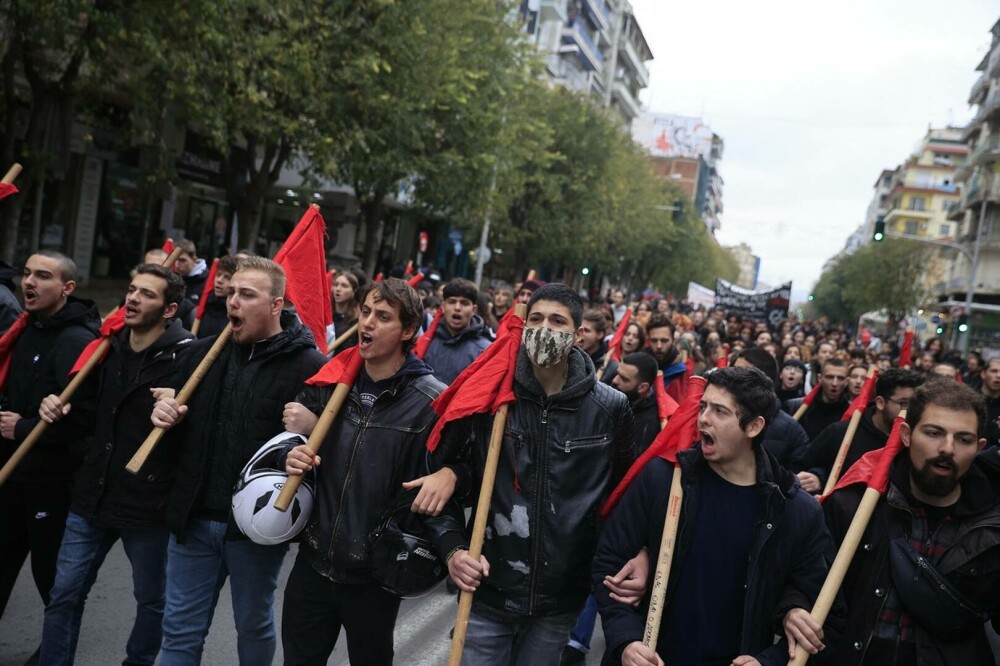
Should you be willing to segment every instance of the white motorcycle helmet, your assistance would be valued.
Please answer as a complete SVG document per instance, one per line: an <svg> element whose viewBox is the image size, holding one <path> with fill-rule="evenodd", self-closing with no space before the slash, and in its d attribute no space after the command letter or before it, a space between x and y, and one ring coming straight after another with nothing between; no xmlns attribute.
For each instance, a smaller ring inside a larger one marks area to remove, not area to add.
<svg viewBox="0 0 1000 666"><path fill-rule="evenodd" d="M312 470L306 474L287 510L283 513L273 506L288 477L284 469L277 466L278 457L284 450L306 443L306 438L300 434L284 432L271 439L259 449L243 468L234 490L232 501L232 514L239 529L254 542L263 545L276 545L287 541L298 535L308 522L314 500L315 472Z"/></svg>

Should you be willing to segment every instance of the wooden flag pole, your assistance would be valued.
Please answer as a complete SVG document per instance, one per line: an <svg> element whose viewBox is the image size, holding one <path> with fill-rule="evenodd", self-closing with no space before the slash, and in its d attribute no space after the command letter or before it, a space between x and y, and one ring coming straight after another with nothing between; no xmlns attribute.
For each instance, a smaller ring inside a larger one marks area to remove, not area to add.
<svg viewBox="0 0 1000 666"><path fill-rule="evenodd" d="M867 487L852 521L810 614L820 625L824 624L831 609L840 588L881 495L877 489ZM789 666L804 666L811 656L800 643L796 649L795 658L789 662Z"/></svg>
<svg viewBox="0 0 1000 666"><path fill-rule="evenodd" d="M314 456L318 452L326 436L336 419L353 386L353 383L338 383L313 429L307 441L306 445ZM298 475L289 475L276 500L274 506L278 510L282 512L287 510L304 478L303 474ZM359 353L356 360L356 367L352 373L355 377L363 361Z"/></svg>
<svg viewBox="0 0 1000 666"><path fill-rule="evenodd" d="M482 553L491 501L509 407L508 403L504 404L495 412L476 510L475 519L468 552L468 556L478 562ZM462 590L459 602L448 661L449 666L460 666L472 607L473 593ZM524 319L527 311L526 304L517 304L513 315Z"/></svg>
<svg viewBox="0 0 1000 666"><path fill-rule="evenodd" d="M858 548L882 494L878 489L868 486L865 491L828 574L813 606L810 615L822 626L825 622ZM810 656L804 647L800 644L796 648L795 658L789 662L789 666L805 666ZM897 417L905 420L907 412L904 408Z"/></svg>
<svg viewBox="0 0 1000 666"><path fill-rule="evenodd" d="M103 359L109 350L111 342L110 337L103 339L94 352L79 371L72 379L59 396L60 402L65 405L70 403L72 397L94 369ZM23 440L11 457L0 471L0 487L4 484L11 474L41 437L49 425L45 420L39 420L27 437ZM181 253L180 248L175 248L162 265L167 266L171 265ZM18 169L20 172L20 165L16 165Z"/></svg>
<svg viewBox="0 0 1000 666"><path fill-rule="evenodd" d="M327 354L330 354L337 349L347 340L352 336L358 332L358 323L355 323L346 331L332 342L328 347Z"/></svg>
<svg viewBox="0 0 1000 666"><path fill-rule="evenodd" d="M863 409L858 409L851 415L849 424L842 441L826 484L823 491L824 496L831 492L839 479L848 452L858 429L863 413ZM876 371L874 366L868 369L867 380L870 381Z"/></svg>
<svg viewBox="0 0 1000 666"><path fill-rule="evenodd" d="M179 405L186 405L196 389L229 340L232 334L232 325L228 323L184 385L176 398ZM125 467L131 474L138 474L147 459L153 452L167 430L156 426L150 433Z"/></svg>
<svg viewBox="0 0 1000 666"><path fill-rule="evenodd" d="M808 409L810 405L803 401L803 402L799 407L794 414L792 418L797 422L798 422Z"/></svg>
<svg viewBox="0 0 1000 666"><path fill-rule="evenodd" d="M643 644L655 651L664 607L671 566L676 544L676 538L683 499L682 474L680 464L675 462L663 531L651 591L651 595L643 637Z"/></svg>
<svg viewBox="0 0 1000 666"><path fill-rule="evenodd" d="M476 509L476 514L468 556L478 562L482 553L491 501L509 406L505 404L498 409L494 418L481 487ZM460 597L448 662L449 666L460 666L472 607L473 593L462 590Z"/></svg>
<svg viewBox="0 0 1000 666"><path fill-rule="evenodd" d="M12 184L14 181L20 174L22 170L22 165L15 162L9 169L0 181L4 184Z"/></svg>

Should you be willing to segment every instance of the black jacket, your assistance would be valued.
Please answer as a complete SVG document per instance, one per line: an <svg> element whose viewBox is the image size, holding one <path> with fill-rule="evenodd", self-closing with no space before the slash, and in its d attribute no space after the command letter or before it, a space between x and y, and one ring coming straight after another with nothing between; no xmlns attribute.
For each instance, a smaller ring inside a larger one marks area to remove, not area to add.
<svg viewBox="0 0 1000 666"><path fill-rule="evenodd" d="M596 381L594 366L586 354L575 347L570 354L568 379L561 393L546 398L523 349L519 352L514 387L517 399L509 409L489 512L487 537L482 551L492 568L473 599L476 612L499 620L551 615L579 610L588 595L590 566L598 535L598 508L634 460L634 421L626 398L622 393ZM493 420L489 415L478 415L453 423L446 428L440 450L442 458L459 449L462 462L458 495L470 488L479 489ZM454 548L468 548L464 516L460 507L453 501L442 515L426 521L440 554L446 557Z"/></svg>
<svg viewBox="0 0 1000 666"><path fill-rule="evenodd" d="M214 292L209 294L201 322L197 334L198 338L216 337L229 323L227 311L226 298L216 296Z"/></svg>
<svg viewBox="0 0 1000 666"><path fill-rule="evenodd" d="M799 423L805 431L810 440L815 439L827 426L840 420L850 403L843 397L835 403L826 403L819 394L800 419ZM799 398L785 403L785 411L793 416L803 402L804 398Z"/></svg>
<svg viewBox="0 0 1000 666"><path fill-rule="evenodd" d="M424 360L432 369L435 378L447 385L452 383L459 374L474 361L490 344L482 317L475 313L466 329L453 336L443 321L439 322L436 332L427 349Z"/></svg>
<svg viewBox="0 0 1000 666"><path fill-rule="evenodd" d="M155 403L150 388L172 386L177 362L192 340L191 334L176 320L171 320L163 333L142 355L137 376L127 385L125 357L130 333L127 328L112 339L112 348L98 372L97 403L94 435L87 440L83 463L75 479L71 507L78 515L106 526L125 528L164 527L166 508L177 460L178 445L172 432L151 454L137 476L124 468L153 428L149 418Z"/></svg>
<svg viewBox="0 0 1000 666"><path fill-rule="evenodd" d="M658 408L655 396L651 389L651 394L632 405L635 422L636 453L637 457L645 451L660 432L660 421Z"/></svg>
<svg viewBox="0 0 1000 666"><path fill-rule="evenodd" d="M885 655L869 654L873 631L893 584L889 567L889 539L894 534L911 535L913 517L910 508L913 501L909 496L909 458L905 451L892 463L889 492L878 503L842 585L849 612L847 624L841 642L826 642L832 648L831 663L847 666L889 663ZM939 573L945 576L964 596L990 615L994 630L1000 630L1000 509L998 505L997 460L986 463L980 455L962 482L962 495L950 513L952 521L961 521L957 542L932 561ZM919 624L913 623L919 666L990 666L995 663L984 632L981 628L974 637L964 641L946 642L934 637ZM835 492L822 503L827 522L836 543L842 541L857 510L865 489L864 484L854 484Z"/></svg>
<svg viewBox="0 0 1000 666"><path fill-rule="evenodd" d="M1000 396L996 397L989 397L984 394L987 407L987 418L985 432L985 436L987 440L987 446L995 446L1000 445Z"/></svg>
<svg viewBox="0 0 1000 666"><path fill-rule="evenodd" d="M793 607L811 608L821 588L835 551L818 503L798 487L794 475L777 465L772 456L757 448L757 485L761 519L755 527L746 582L745 605L740 642L740 654L750 654L766 666L788 663L787 646L782 627L783 615ZM621 652L631 642L642 639L649 602L648 594L638 609L612 600L603 582L604 575L614 575L644 547L648 549L651 570L658 557L674 466L663 458L655 458L646 465L605 524L594 560L592 577L593 591L601 615L607 650L604 663L620 664ZM701 472L707 464L699 447L679 453L684 496L665 604L669 605L690 544L699 504ZM824 626L826 645L835 642L845 609L837 602ZM782 637L776 644L774 635Z"/></svg>
<svg viewBox="0 0 1000 666"><path fill-rule="evenodd" d="M167 511L167 525L183 541L188 523L196 514L220 519L221 497L230 492L243 466L264 443L283 431L282 414L285 404L294 400L306 379L316 373L326 359L316 348L311 334L295 315L286 311L281 314L282 332L270 339L249 345L227 344L192 395L187 416L176 428L180 460ZM178 368L174 387L182 386L208 351L215 338L194 341ZM230 518L229 537L238 536L239 532ZM223 512L231 518L230 509Z"/></svg>
<svg viewBox="0 0 1000 666"><path fill-rule="evenodd" d="M437 417L429 405L446 387L431 375L431 369L412 354L393 380L393 386L378 396L367 414L363 412L357 383L350 393L321 448L323 463L317 469L318 476L315 500L310 520L301 537L300 552L318 573L338 583L371 583L371 570L368 536L384 514L402 493L401 483L423 476L426 465L426 440ZM332 388L306 387L297 400L317 414L322 411L332 392Z"/></svg>
<svg viewBox="0 0 1000 666"><path fill-rule="evenodd" d="M809 439L804 429L789 415L779 408L775 412L774 418L767 426L762 443L764 448L774 457L781 466L794 472L801 471L794 466L796 454L802 452L809 443Z"/></svg>
<svg viewBox="0 0 1000 666"><path fill-rule="evenodd" d="M820 479L822 485L826 484L850 421L838 421L825 428L806 448L797 463L801 470L805 470L814 474ZM872 405L863 414L841 470L841 477L865 453L885 446L888 435L877 428L872 419L876 408Z"/></svg>
<svg viewBox="0 0 1000 666"><path fill-rule="evenodd" d="M15 425L15 439L0 439L0 464L5 463L40 420L38 412L42 399L51 394L60 394L70 381L68 374L81 352L96 336L102 322L94 302L69 296L65 306L49 318L42 321L33 315L13 348L6 390L0 400L3 409L20 414L21 418ZM47 427L43 435L13 473L12 480L41 481L56 478L69 480L79 465L83 439L92 432L94 403L92 378L77 391L71 402L73 406L67 417Z"/></svg>

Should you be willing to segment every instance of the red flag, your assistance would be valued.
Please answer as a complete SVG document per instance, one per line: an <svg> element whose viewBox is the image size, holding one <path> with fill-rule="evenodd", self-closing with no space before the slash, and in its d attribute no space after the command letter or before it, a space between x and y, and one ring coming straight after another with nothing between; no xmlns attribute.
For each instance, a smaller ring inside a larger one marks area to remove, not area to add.
<svg viewBox="0 0 1000 666"><path fill-rule="evenodd" d="M89 343L80 354L70 371L68 376L73 376L81 370L93 354L95 354L103 341L119 333L125 326L125 308L120 306L104 320L100 329L99 337ZM174 250L174 245L171 239L167 239L161 248L169 255ZM103 362L108 350L97 362Z"/></svg>
<svg viewBox="0 0 1000 666"><path fill-rule="evenodd" d="M404 277L408 277L412 275L413 273L413 262L411 259L409 262L408 260L406 267L404 271Z"/></svg>
<svg viewBox="0 0 1000 666"><path fill-rule="evenodd" d="M218 265L218 257L212 263L197 308L195 318L199 321L203 319L204 314L209 296L214 291L214 283L217 275Z"/></svg>
<svg viewBox="0 0 1000 666"><path fill-rule="evenodd" d="M433 453L439 443L443 429L447 423L473 414L485 412L495 413L500 406L514 401L513 382L525 320L517 316L507 317L499 328L496 340L485 349L473 363L460 373L454 381L432 404L432 408L440 417L431 432L427 442L427 449Z"/></svg>
<svg viewBox="0 0 1000 666"><path fill-rule="evenodd" d="M841 421L845 421L850 420L851 416L857 411L864 411L871 400L874 393L875 384L878 376L877 370L869 377L867 377L860 393L851 403L841 418Z"/></svg>
<svg viewBox="0 0 1000 666"><path fill-rule="evenodd" d="M601 508L600 515L603 520L607 518L630 484L648 462L655 457L661 457L676 464L678 452L692 447L698 440L697 421L700 401L703 395L707 382L703 377L693 377L685 399L667 425L656 437L645 452L635 461Z"/></svg>
<svg viewBox="0 0 1000 666"><path fill-rule="evenodd" d="M903 368L912 364L912 346L914 338L914 333L908 329L904 334L904 340L900 350L898 365L898 367Z"/></svg>
<svg viewBox="0 0 1000 666"><path fill-rule="evenodd" d="M616 331L609 344L608 353L612 353L611 360L620 362L622 357L621 350L621 343L630 321L631 315L631 310L627 308L625 313Z"/></svg>
<svg viewBox="0 0 1000 666"><path fill-rule="evenodd" d="M103 341L119 333L125 326L125 311L124 307L119 307L110 315L106 318L102 324L99 337L91 341L84 349L79 356L69 373L70 377L81 370L93 354L95 354ZM104 358L103 356L97 362L103 362Z"/></svg>
<svg viewBox="0 0 1000 666"><path fill-rule="evenodd" d="M339 383L353 385L361 368L363 361L358 347L355 346L342 351L329 361L313 376L306 381L307 385L326 386Z"/></svg>
<svg viewBox="0 0 1000 666"><path fill-rule="evenodd" d="M418 272L412 277L407 280L407 284L411 287L415 289L423 279L424 276L423 273ZM375 281L380 281L379 279Z"/></svg>
<svg viewBox="0 0 1000 666"><path fill-rule="evenodd" d="M816 398L820 390L820 383L818 382L803 399L803 404L808 406L812 404Z"/></svg>
<svg viewBox="0 0 1000 666"><path fill-rule="evenodd" d="M4 183L0 182L0 200L19 192L18 188L11 183Z"/></svg>
<svg viewBox="0 0 1000 666"><path fill-rule="evenodd" d="M379 282L383 281L383 273L379 272L376 276L374 280L374 282Z"/></svg>
<svg viewBox="0 0 1000 666"><path fill-rule="evenodd" d="M672 397L667 394L663 380L662 372L658 372L655 384L655 392L658 411L658 417L661 421L665 419L669 419L678 409L679 405Z"/></svg>
<svg viewBox="0 0 1000 666"><path fill-rule="evenodd" d="M414 353L418 358L423 359L436 333L443 313L443 308L439 308L428 328L415 344Z"/></svg>
<svg viewBox="0 0 1000 666"><path fill-rule="evenodd" d="M8 330L0 338L0 392L2 392L5 388L12 360L12 352L15 345L22 332L27 328L28 323L29 313L25 311L19 315Z"/></svg>
<svg viewBox="0 0 1000 666"><path fill-rule="evenodd" d="M859 483L863 483L883 494L888 490L890 468L893 461L902 448L900 433L900 427L904 420L903 416L898 416L895 420L890 434L884 447L867 453L855 462L840 479L831 493L847 486ZM829 494L824 496L821 500L829 496Z"/></svg>
<svg viewBox="0 0 1000 666"><path fill-rule="evenodd" d="M284 268L286 275L286 293L294 305L299 318L310 330L318 347L325 353L326 329L333 320L329 280L326 273L324 240L326 229L317 204L309 207L273 260Z"/></svg>

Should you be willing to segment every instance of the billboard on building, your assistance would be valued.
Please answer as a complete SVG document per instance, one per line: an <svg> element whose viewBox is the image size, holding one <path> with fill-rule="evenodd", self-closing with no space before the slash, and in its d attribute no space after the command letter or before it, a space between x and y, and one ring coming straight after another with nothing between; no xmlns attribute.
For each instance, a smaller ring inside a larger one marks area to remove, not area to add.
<svg viewBox="0 0 1000 666"><path fill-rule="evenodd" d="M663 114L645 114L633 121L633 137L655 157L672 158L678 157L691 158L703 157L706 161L710 161L713 132L700 118Z"/></svg>

